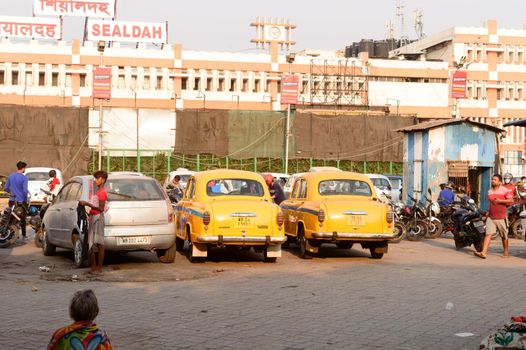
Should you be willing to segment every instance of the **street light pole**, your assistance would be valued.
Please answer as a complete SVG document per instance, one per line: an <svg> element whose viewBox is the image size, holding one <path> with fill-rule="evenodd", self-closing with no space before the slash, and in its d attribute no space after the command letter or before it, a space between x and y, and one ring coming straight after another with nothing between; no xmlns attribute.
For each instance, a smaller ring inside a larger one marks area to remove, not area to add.
<svg viewBox="0 0 526 350"><path fill-rule="evenodd" d="M98 170L102 170L102 164L103 142L103 104L102 99L99 99L99 143L98 166ZM99 66L103 68L103 55L105 47L105 42L103 41L99 41L98 46L98 50L100 53L100 59Z"/></svg>
<svg viewBox="0 0 526 350"><path fill-rule="evenodd" d="M287 109L286 125L285 146L285 168L284 170L287 175L288 173L289 150L290 125L290 121L291 105L289 102ZM295 59L295 55L294 53L286 55L286 59L289 65L289 77L292 73L292 63L293 63ZM283 90L283 85L282 87L282 92Z"/></svg>

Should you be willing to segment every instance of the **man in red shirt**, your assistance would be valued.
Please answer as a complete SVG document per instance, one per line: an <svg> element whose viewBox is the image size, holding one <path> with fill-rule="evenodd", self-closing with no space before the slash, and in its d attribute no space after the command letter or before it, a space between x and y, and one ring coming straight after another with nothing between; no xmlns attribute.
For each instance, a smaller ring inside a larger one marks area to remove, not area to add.
<svg viewBox="0 0 526 350"><path fill-rule="evenodd" d="M88 233L89 251L91 267L90 273L101 273L104 257L104 230L105 226L104 217L105 206L108 196L104 187L108 176L107 172L99 170L93 174L95 184L97 185L97 190L89 202L84 201L80 201L78 205L91 207L89 214L88 227ZM94 246L96 246L98 251L98 265L96 261Z"/></svg>
<svg viewBox="0 0 526 350"><path fill-rule="evenodd" d="M488 251L492 235L498 231L501 237L504 251L503 253L503 257L508 257L508 230L507 209L507 205L513 204L513 193L502 185L502 179L501 175L497 174L492 177L492 188L488 191L489 209L489 216L486 222L486 232L483 249L481 252L474 252L475 255L481 258L485 259Z"/></svg>

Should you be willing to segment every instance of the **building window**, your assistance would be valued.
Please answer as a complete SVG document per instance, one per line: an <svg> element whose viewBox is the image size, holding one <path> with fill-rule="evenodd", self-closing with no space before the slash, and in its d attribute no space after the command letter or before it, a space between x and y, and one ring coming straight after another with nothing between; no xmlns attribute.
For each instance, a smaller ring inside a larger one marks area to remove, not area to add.
<svg viewBox="0 0 526 350"><path fill-rule="evenodd" d="M44 72L40 72L39 75L39 84L37 85L41 86L45 86L45 74Z"/></svg>
<svg viewBox="0 0 526 350"><path fill-rule="evenodd" d="M211 78L207 78L206 92L207 91L212 91L213 79Z"/></svg>
<svg viewBox="0 0 526 350"><path fill-rule="evenodd" d="M12 71L12 85L18 85L18 75L19 77L18 71Z"/></svg>
<svg viewBox="0 0 526 350"><path fill-rule="evenodd" d="M236 86L236 79L234 78L235 79L231 79L230 84L230 90L228 91L233 92L237 91Z"/></svg>
<svg viewBox="0 0 526 350"><path fill-rule="evenodd" d="M83 73L79 75L80 79L80 87L86 87L86 75L87 74Z"/></svg>
<svg viewBox="0 0 526 350"><path fill-rule="evenodd" d="M197 78L194 78L194 90L199 90L197 91L201 90L201 80L198 76Z"/></svg>
<svg viewBox="0 0 526 350"><path fill-rule="evenodd" d="M218 83L218 91L225 91L225 79L223 78L219 78Z"/></svg>
<svg viewBox="0 0 526 350"><path fill-rule="evenodd" d="M260 91L261 87L261 80L259 79L255 79L254 84L254 92L262 92Z"/></svg>
<svg viewBox="0 0 526 350"><path fill-rule="evenodd" d="M250 92L248 91L249 89L249 84L248 79L243 79L242 82L242 91L245 92Z"/></svg>
<svg viewBox="0 0 526 350"><path fill-rule="evenodd" d="M158 76L156 80L157 80L156 87L154 88L161 90L163 89L163 83L162 85L163 79L163 77Z"/></svg>
<svg viewBox="0 0 526 350"><path fill-rule="evenodd" d="M181 80L181 89L183 90L187 90L188 88L188 79L187 77L183 77Z"/></svg>
<svg viewBox="0 0 526 350"><path fill-rule="evenodd" d="M149 75L145 75L143 79L143 89L150 89L151 87L150 81L150 77Z"/></svg>
<svg viewBox="0 0 526 350"><path fill-rule="evenodd" d="M58 85L58 80L59 74L57 73L52 73L52 86L58 87L59 83Z"/></svg>

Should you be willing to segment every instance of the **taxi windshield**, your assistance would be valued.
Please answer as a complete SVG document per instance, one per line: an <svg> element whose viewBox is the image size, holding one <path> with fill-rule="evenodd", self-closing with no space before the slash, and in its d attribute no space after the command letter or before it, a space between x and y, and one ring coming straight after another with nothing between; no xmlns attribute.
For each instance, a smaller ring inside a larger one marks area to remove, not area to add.
<svg viewBox="0 0 526 350"><path fill-rule="evenodd" d="M255 180L245 179L236 179L225 178L221 179L216 179L208 181L207 186L207 196L247 196L262 197L264 193L263 187L260 182Z"/></svg>
<svg viewBox="0 0 526 350"><path fill-rule="evenodd" d="M358 180L349 180L345 179L343 180L339 179L337 180L328 180L320 181L318 188L320 195L324 196L339 195L349 195L366 196L368 197L372 195L371 187L366 182Z"/></svg>

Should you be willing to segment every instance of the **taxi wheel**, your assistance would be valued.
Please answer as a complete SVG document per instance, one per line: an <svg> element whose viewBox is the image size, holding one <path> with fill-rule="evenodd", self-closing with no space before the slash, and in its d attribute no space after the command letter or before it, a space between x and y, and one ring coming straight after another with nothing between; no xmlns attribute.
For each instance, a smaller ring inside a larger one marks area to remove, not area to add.
<svg viewBox="0 0 526 350"><path fill-rule="evenodd" d="M178 237L176 237L175 242L176 250L178 251L182 251L184 249L185 241L182 239Z"/></svg>
<svg viewBox="0 0 526 350"><path fill-rule="evenodd" d="M267 263L275 263L277 261L277 257L268 257L267 255L268 251L266 247L263 252L264 258L264 262Z"/></svg>
<svg viewBox="0 0 526 350"><path fill-rule="evenodd" d="M347 241L340 241L342 242L337 242L336 245L339 249L351 249L353 245L353 242Z"/></svg>
<svg viewBox="0 0 526 350"><path fill-rule="evenodd" d="M302 231L298 235L299 257L304 259L308 259L312 258L307 249L307 245L308 243L306 238Z"/></svg>
<svg viewBox="0 0 526 350"><path fill-rule="evenodd" d="M188 260L192 263L203 263L205 262L205 258L201 257L197 257L193 255L193 245L191 241L192 240L188 240L189 244L187 246L187 256Z"/></svg>
<svg viewBox="0 0 526 350"><path fill-rule="evenodd" d="M286 235L286 241L282 244L282 248L284 249L288 249L290 247L290 243L295 239L293 237Z"/></svg>
<svg viewBox="0 0 526 350"><path fill-rule="evenodd" d="M372 258L375 259L381 259L383 257L384 253L377 253L375 252L375 248L373 247L374 248L370 248L370 253Z"/></svg>

